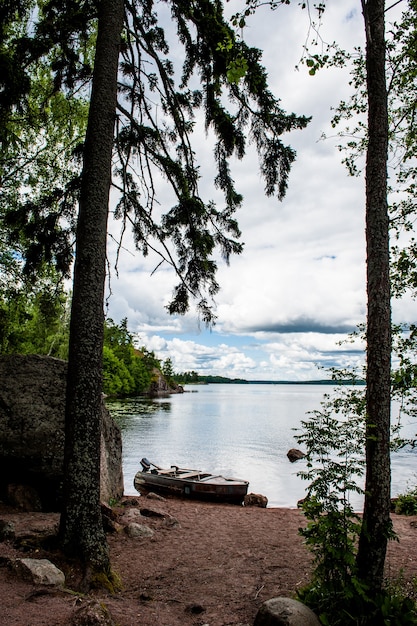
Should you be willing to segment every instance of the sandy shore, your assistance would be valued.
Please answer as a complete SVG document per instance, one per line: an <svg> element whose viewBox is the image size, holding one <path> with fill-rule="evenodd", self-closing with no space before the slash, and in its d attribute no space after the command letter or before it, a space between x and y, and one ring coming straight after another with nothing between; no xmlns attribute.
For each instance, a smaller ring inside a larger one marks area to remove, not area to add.
<svg viewBox="0 0 417 626"><path fill-rule="evenodd" d="M298 588L308 581L311 569L311 557L297 531L306 521L298 510L271 508L263 509L168 499L162 502L140 497L129 499L130 505L117 509L118 515L136 517L141 510L148 509L161 516L142 516L136 520L154 530L150 538L132 539L123 531L108 535L113 566L123 580L123 590L114 596L98 591L91 595L107 606L117 626L248 626L252 624L259 606L264 600L281 595L293 596ZM58 555L19 549L10 542L2 542L0 546L0 586L1 625L6 626L61 626L70 624L71 615L88 600L63 591L40 589L28 583L18 581L8 566L8 559L25 556L46 557L60 561ZM417 574L416 537L417 517L401 517L393 515L394 527L401 541L390 543L387 561L387 575L394 578L402 571L407 579ZM2 505L0 509L0 519L12 521L19 537L55 526L58 521L58 514L20 513ZM71 587L71 568L66 567L67 583Z"/></svg>

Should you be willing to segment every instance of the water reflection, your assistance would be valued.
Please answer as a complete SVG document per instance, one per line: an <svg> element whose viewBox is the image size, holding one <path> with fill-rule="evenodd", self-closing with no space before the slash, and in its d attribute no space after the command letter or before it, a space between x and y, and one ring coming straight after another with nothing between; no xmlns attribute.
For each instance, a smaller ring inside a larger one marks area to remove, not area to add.
<svg viewBox="0 0 417 626"><path fill-rule="evenodd" d="M305 485L296 475L298 468L290 464L286 456L288 449L295 446L293 426L298 426L306 410L316 408L320 397L311 393L311 389L255 385L211 385L188 390L196 392L172 396L168 399L156 399L137 398L108 403L109 409L121 426L123 433L123 462L126 494L134 494L133 479L140 466L140 459L144 456L160 466L180 465L250 480L250 491L262 493L268 497L271 506L296 506L297 500L304 496Z"/></svg>
<svg viewBox="0 0 417 626"><path fill-rule="evenodd" d="M158 399L138 398L107 402L109 409L122 428L123 448L123 466L126 494L135 494L133 479L140 466L140 458L145 457L160 466L179 465L250 480L249 490L267 496L270 506L295 507L298 500L304 497L307 484L296 475L303 467L303 462L289 463L286 454L291 447L299 447L295 439L295 430L306 417L306 413L319 409L324 393L331 393L332 388L313 385L209 385L205 386L187 386L186 393ZM417 480L415 463L417 451L403 450L393 455L392 488L393 495L404 492L408 484L415 485ZM352 495L352 503L357 510L362 509L362 497ZM411 429L415 433L415 425L408 425L405 434Z"/></svg>

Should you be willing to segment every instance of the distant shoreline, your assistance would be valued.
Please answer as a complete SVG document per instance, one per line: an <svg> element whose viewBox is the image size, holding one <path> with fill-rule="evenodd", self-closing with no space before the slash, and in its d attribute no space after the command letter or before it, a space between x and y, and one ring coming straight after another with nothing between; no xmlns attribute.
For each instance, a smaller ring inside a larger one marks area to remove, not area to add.
<svg viewBox="0 0 417 626"><path fill-rule="evenodd" d="M363 380L332 380L327 379L302 381L280 380L276 381L268 380L259 380L231 379L223 377L211 376L202 377L197 381L184 383L185 385L194 384L249 384L272 385L330 385L334 386L341 385L356 385L363 386L367 383Z"/></svg>

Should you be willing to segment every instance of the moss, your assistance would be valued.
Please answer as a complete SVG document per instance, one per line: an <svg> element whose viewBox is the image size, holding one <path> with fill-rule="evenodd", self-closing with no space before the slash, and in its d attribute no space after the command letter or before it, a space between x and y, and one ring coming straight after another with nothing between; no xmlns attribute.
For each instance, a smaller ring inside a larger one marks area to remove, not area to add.
<svg viewBox="0 0 417 626"><path fill-rule="evenodd" d="M113 594L118 592L122 590L123 586L122 581L120 575L111 568L109 572L99 571L93 571L91 575L91 579L90 584L92 588L98 588L105 589L109 592Z"/></svg>

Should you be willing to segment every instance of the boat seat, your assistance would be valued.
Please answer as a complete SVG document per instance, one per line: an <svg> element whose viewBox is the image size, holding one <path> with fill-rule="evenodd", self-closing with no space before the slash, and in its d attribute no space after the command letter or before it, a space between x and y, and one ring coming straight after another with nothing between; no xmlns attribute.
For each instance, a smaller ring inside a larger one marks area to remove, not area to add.
<svg viewBox="0 0 417 626"><path fill-rule="evenodd" d="M158 470L158 474L174 474L176 470L174 469L176 468L172 468L170 469Z"/></svg>
<svg viewBox="0 0 417 626"><path fill-rule="evenodd" d="M191 478L199 476L202 473L200 472L188 472L190 473L181 474L180 473L178 477L182 479L185 478Z"/></svg>

